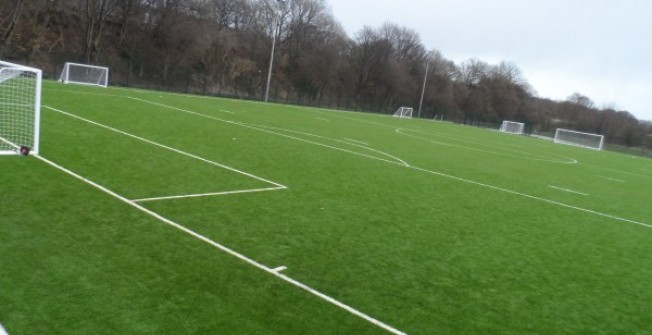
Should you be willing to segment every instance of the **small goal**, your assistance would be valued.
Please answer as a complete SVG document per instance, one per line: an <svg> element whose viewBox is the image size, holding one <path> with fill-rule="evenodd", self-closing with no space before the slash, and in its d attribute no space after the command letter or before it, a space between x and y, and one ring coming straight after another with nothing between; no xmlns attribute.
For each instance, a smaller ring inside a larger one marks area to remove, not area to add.
<svg viewBox="0 0 652 335"><path fill-rule="evenodd" d="M522 135L524 131L525 124L523 123L516 122L510 121L503 121L500 128L500 132L504 132L505 133Z"/></svg>
<svg viewBox="0 0 652 335"><path fill-rule="evenodd" d="M7 62L0 61L0 155L12 155L30 152L38 155L39 147L40 115L40 105L42 74L42 70Z"/></svg>
<svg viewBox="0 0 652 335"><path fill-rule="evenodd" d="M596 134L575 131L566 129L558 128L555 133L554 142L555 143L570 145L593 149L598 150L602 150L604 142L604 136Z"/></svg>
<svg viewBox="0 0 652 335"><path fill-rule="evenodd" d="M412 118L413 110L413 108L409 107L400 107L393 115L394 117L405 118Z"/></svg>
<svg viewBox="0 0 652 335"><path fill-rule="evenodd" d="M108 67L99 66L66 62L59 78L59 81L66 84L70 83L77 84L107 87L108 83L109 70Z"/></svg>

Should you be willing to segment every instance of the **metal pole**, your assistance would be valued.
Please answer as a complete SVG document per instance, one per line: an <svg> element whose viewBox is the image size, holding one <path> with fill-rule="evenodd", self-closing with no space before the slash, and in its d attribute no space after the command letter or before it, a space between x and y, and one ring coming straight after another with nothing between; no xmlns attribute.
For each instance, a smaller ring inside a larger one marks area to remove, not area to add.
<svg viewBox="0 0 652 335"><path fill-rule="evenodd" d="M417 117L420 118L421 114L421 111L424 97L426 84L428 75L429 67L430 56L429 55L426 64L426 70L424 76L420 100L419 104L418 113Z"/></svg>
<svg viewBox="0 0 652 335"><path fill-rule="evenodd" d="M268 99L270 86L274 56L275 47L276 39L276 32L274 32L273 37L272 47L271 49L270 60L267 79L266 88L266 90L264 102L268 102Z"/></svg>
<svg viewBox="0 0 652 335"><path fill-rule="evenodd" d="M271 79L273 65L275 49L276 39L276 35L280 33L281 20L280 13L277 18L277 22L275 24L276 31L273 31L273 35L272 46L270 56L270 61L269 65L268 72L266 87L264 102L268 102ZM277 0L277 2L283 5L285 4L285 0Z"/></svg>

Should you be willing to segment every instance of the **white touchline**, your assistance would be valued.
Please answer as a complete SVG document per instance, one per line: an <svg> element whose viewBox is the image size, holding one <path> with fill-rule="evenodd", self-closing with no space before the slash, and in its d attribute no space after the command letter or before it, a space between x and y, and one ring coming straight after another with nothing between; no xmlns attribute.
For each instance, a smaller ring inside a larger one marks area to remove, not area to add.
<svg viewBox="0 0 652 335"><path fill-rule="evenodd" d="M51 161L41 156L33 156L51 166L121 201L166 224L173 227L210 245L253 266L276 277L281 279L322 299L393 334L398 335L407 335L407 334L360 311L318 291L304 284L285 275L223 245L159 214L142 206L135 202L124 197L113 191Z"/></svg>
<svg viewBox="0 0 652 335"><path fill-rule="evenodd" d="M269 188L248 189L240 190L228 191L207 193L167 196L147 198L137 199L132 199L131 201L139 203L143 202L147 202L165 200L179 199L192 198L213 196L226 195L238 194L249 193L256 193L260 192L282 190L287 189L287 187L271 187Z"/></svg>
<svg viewBox="0 0 652 335"><path fill-rule="evenodd" d="M273 269L273 271L278 272L280 272L285 270L288 268L285 266L280 266L278 267Z"/></svg>
<svg viewBox="0 0 652 335"><path fill-rule="evenodd" d="M550 188L566 192L580 195L584 196L588 196L589 194L573 190L556 186L550 185L546 185Z"/></svg>
<svg viewBox="0 0 652 335"><path fill-rule="evenodd" d="M185 156L193 158L236 173L241 174L260 181L279 187L287 188L286 186L240 170L218 163L178 149L167 146L121 130L107 126L103 124L57 109L47 106L43 106L43 107L70 117L92 124L117 133L142 141L152 145L166 149Z"/></svg>

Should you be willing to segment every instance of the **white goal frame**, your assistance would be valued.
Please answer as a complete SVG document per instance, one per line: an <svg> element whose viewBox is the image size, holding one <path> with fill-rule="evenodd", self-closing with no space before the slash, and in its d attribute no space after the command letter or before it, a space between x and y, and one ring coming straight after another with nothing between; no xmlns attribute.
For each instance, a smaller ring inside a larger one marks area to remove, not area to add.
<svg viewBox="0 0 652 335"><path fill-rule="evenodd" d="M40 116L41 98L42 70L8 62L0 61L0 155L15 155L20 153L22 147L27 147L30 153L38 156L40 137Z"/></svg>
<svg viewBox="0 0 652 335"><path fill-rule="evenodd" d="M66 62L59 78L59 81L65 84L69 83L95 86L108 87L109 69L108 67L84 64L70 62ZM77 73L81 71L86 73Z"/></svg>
<svg viewBox="0 0 652 335"><path fill-rule="evenodd" d="M413 112L413 108L409 107L407 107L401 106L393 115L394 117L405 118L412 118Z"/></svg>
<svg viewBox="0 0 652 335"><path fill-rule="evenodd" d="M554 140L553 138L554 143L569 145L587 148L597 150L602 150L604 143L604 136L602 135L582 132L560 128L556 129Z"/></svg>
<svg viewBox="0 0 652 335"><path fill-rule="evenodd" d="M512 134L522 135L524 132L525 124L523 123L505 120L502 123L499 131L502 132Z"/></svg>

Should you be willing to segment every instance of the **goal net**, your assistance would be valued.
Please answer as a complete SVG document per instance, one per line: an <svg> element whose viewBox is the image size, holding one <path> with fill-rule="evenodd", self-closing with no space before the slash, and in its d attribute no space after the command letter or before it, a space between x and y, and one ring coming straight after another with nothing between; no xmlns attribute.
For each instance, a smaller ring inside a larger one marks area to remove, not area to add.
<svg viewBox="0 0 652 335"><path fill-rule="evenodd" d="M108 77L109 71L108 67L97 66L93 65L82 64L66 62L60 76L59 81L67 84L70 83L88 85L107 87L108 85Z"/></svg>
<svg viewBox="0 0 652 335"><path fill-rule="evenodd" d="M502 132L513 134L517 134L522 135L524 130L524 123L515 122L509 121L503 121L501 125L500 130Z"/></svg>
<svg viewBox="0 0 652 335"><path fill-rule="evenodd" d="M409 107L400 107L393 115L394 117L407 118L412 118L413 110L413 108Z"/></svg>
<svg viewBox="0 0 652 335"><path fill-rule="evenodd" d="M603 146L604 139L603 135L592 134L559 128L556 131L554 139L554 143L557 143L582 147L594 149L598 150L602 150Z"/></svg>
<svg viewBox="0 0 652 335"><path fill-rule="evenodd" d="M42 71L37 69L7 62L0 61L0 155L15 154L19 153L22 147L27 147L34 154L38 154L39 146L40 106Z"/></svg>

